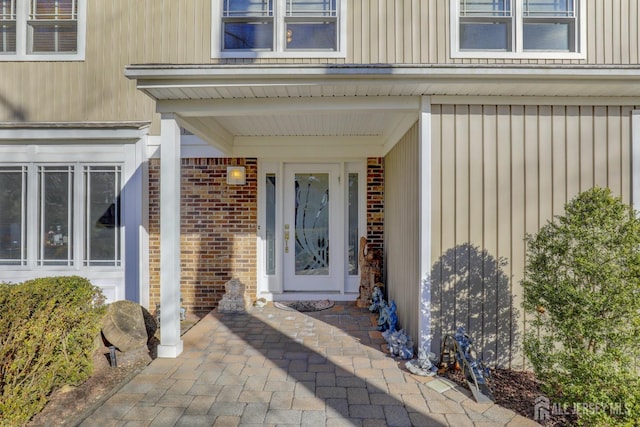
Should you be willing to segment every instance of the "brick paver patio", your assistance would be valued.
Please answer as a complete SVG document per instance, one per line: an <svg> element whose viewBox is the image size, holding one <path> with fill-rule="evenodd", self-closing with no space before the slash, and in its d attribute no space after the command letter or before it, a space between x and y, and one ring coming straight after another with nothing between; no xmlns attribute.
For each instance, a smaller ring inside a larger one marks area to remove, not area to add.
<svg viewBox="0 0 640 427"><path fill-rule="evenodd" d="M82 426L271 426L300 425L317 426L534 426L538 424L497 405L476 403L469 392L442 379L415 376L405 370L404 362L394 360L382 351L384 340L374 327L375 317L365 309L359 309L350 304L337 304L331 309L307 314L282 310L269 305L262 308L252 308L248 314L221 314L214 311L201 320L183 336L184 352L176 359L156 359L83 421Z"/></svg>

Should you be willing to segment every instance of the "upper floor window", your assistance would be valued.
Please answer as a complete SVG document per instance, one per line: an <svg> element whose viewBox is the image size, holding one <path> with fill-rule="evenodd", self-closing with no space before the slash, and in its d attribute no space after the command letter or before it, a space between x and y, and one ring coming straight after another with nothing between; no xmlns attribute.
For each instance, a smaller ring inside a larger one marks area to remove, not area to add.
<svg viewBox="0 0 640 427"><path fill-rule="evenodd" d="M584 58L585 13L584 0L452 0L452 40L452 57L533 58Z"/></svg>
<svg viewBox="0 0 640 427"><path fill-rule="evenodd" d="M212 57L327 57L344 56L344 9L346 2L342 0L213 0Z"/></svg>
<svg viewBox="0 0 640 427"><path fill-rule="evenodd" d="M86 0L0 0L0 60L80 60L84 59L85 13Z"/></svg>

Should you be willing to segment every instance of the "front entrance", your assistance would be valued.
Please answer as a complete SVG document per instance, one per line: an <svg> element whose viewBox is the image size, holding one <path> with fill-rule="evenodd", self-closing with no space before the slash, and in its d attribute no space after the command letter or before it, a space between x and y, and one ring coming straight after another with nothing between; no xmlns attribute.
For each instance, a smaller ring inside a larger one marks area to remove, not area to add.
<svg viewBox="0 0 640 427"><path fill-rule="evenodd" d="M340 205L339 190L339 168L337 164L286 164L284 171L284 291L304 291L323 292L340 290L339 273L343 268L340 254L344 251L340 240L341 219L338 209Z"/></svg>
<svg viewBox="0 0 640 427"><path fill-rule="evenodd" d="M359 282L357 258L359 236L366 234L366 192L365 183L366 163L362 161L348 162L305 163L283 162L261 162L259 183L260 205L258 236L258 294L267 298L276 300L297 299L319 299L354 300L357 296Z"/></svg>

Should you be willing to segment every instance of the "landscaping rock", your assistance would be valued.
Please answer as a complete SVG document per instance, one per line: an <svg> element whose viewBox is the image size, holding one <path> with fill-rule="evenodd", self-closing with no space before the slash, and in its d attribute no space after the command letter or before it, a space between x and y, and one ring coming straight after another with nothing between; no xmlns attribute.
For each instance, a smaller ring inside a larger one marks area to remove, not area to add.
<svg viewBox="0 0 640 427"><path fill-rule="evenodd" d="M134 350L146 346L149 339L154 333L149 334L149 329L154 329L152 324L150 328L147 324L153 316L149 315L145 316L145 309L137 303L126 300L121 300L110 304L107 308L107 312L103 321L102 333L106 341L117 348L122 352Z"/></svg>

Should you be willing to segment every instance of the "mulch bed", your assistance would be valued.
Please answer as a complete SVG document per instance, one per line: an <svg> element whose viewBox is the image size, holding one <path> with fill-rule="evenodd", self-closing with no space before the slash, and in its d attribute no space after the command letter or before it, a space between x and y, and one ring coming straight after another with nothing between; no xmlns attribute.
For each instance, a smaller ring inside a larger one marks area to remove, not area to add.
<svg viewBox="0 0 640 427"><path fill-rule="evenodd" d="M534 419L534 403L536 398L543 395L540 387L540 383L532 372L503 369L493 369L491 372L491 386L495 399L495 403L503 407L510 409L526 418ZM557 427L572 426L576 425L576 418L572 415L552 415L550 419L540 424L549 427ZM465 378L461 371L448 371L441 375L464 388L468 388Z"/></svg>

